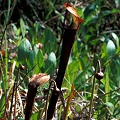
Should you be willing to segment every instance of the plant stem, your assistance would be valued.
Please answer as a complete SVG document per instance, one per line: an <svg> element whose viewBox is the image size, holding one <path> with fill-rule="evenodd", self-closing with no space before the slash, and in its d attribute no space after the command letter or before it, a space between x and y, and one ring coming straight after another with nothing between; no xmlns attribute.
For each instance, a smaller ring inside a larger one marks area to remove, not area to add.
<svg viewBox="0 0 120 120"><path fill-rule="evenodd" d="M95 86L95 83L96 79L94 74L93 83L92 91L90 103L89 113L88 120L92 119L91 118L91 115L93 103L93 98ZM96 67L95 69L95 74L96 72Z"/></svg>
<svg viewBox="0 0 120 120"><path fill-rule="evenodd" d="M25 120L30 120L31 115L32 113L32 109L34 101L35 95L36 97L37 89L38 86L35 85L30 83L29 85L29 89L28 90L26 103L25 114Z"/></svg>
<svg viewBox="0 0 120 120"><path fill-rule="evenodd" d="M64 76L68 62L69 58L72 48L73 45L75 40L77 30L73 29L65 28L64 36L63 37L63 41L61 54L60 59L59 68L56 80L55 79L56 83L57 86L59 90L60 89L61 89L62 84L64 77ZM49 105L47 113L47 120L48 120L52 119L54 112L57 101L59 96L59 92L57 92L53 91L52 94Z"/></svg>
<svg viewBox="0 0 120 120"><path fill-rule="evenodd" d="M92 91L90 104L89 115L88 120L92 119L91 118L91 115L93 102L93 97L95 85L95 78L94 76L93 83Z"/></svg>
<svg viewBox="0 0 120 120"><path fill-rule="evenodd" d="M45 84L47 81L48 83L48 81L50 78L50 76L46 74L40 74L36 75L35 77L35 74L32 78L31 76L30 82L28 86L28 91L26 101L25 116L25 120L30 120L30 118L32 114L32 108L34 103L34 99L36 95L37 91L37 88L43 84Z"/></svg>

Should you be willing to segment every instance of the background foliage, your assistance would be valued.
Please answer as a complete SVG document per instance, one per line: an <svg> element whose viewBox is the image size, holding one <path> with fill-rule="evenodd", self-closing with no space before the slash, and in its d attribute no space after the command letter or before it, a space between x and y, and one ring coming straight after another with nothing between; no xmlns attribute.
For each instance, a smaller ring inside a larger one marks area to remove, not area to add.
<svg viewBox="0 0 120 120"><path fill-rule="evenodd" d="M63 84L63 93L66 104L70 102L68 112L69 119L88 119L90 111L91 102L91 94L93 93L92 115L91 117L98 120L120 119L120 95L119 91L120 87L120 54L120 8L120 0L88 0L90 1L82 0L70 0L76 7L80 15L84 19L84 23L80 27L76 41L72 52L70 58ZM45 73L50 73L52 79L55 72L58 67L61 48L60 42L62 34L62 30L64 19L65 10L62 5L67 1L65 0L46 0L42 1L36 0L25 0L27 1L19 0L5 0L0 2L0 46L1 53L0 62L0 118L9 118L9 116L12 120L15 114L17 119L24 119L25 97L26 99L28 81L31 76L40 72ZM36 97L35 104L33 110L33 114L32 119L42 119L44 116L45 108L46 94L44 88L48 88L49 83L40 88ZM98 60L100 60L104 77L102 80L95 80L95 83L93 83L95 75L95 69L99 72ZM58 103L58 115L57 119L61 119L65 111L60 100ZM14 89L14 83L18 83L17 92L13 93ZM27 69L18 71L22 63ZM74 91L71 89L73 84L76 94L72 96L71 95ZM14 61L16 64L15 71L13 67ZM94 91L92 91L94 85L95 87ZM72 97L71 101L68 100ZM13 98L16 96L17 99ZM14 108L15 102L16 106Z"/></svg>

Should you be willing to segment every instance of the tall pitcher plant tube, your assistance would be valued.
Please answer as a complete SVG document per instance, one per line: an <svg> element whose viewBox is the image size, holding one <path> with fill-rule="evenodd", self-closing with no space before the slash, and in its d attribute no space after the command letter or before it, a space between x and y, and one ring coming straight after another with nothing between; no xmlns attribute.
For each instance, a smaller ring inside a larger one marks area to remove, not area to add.
<svg viewBox="0 0 120 120"><path fill-rule="evenodd" d="M73 45L75 41L76 36L78 28L81 23L83 23L84 20L80 18L76 9L68 2L64 4L64 6L68 11L69 12L70 12L73 18L73 22L72 25L68 26L69 27L64 28L64 32L65 30L63 37L62 49L60 59L59 68L58 72L57 77L55 80L57 86L60 91L61 89L62 84L64 77L64 76L68 62L69 58ZM49 106L47 112L47 120L51 120L53 116L55 108L59 95L59 91L53 91L52 94L49 104Z"/></svg>

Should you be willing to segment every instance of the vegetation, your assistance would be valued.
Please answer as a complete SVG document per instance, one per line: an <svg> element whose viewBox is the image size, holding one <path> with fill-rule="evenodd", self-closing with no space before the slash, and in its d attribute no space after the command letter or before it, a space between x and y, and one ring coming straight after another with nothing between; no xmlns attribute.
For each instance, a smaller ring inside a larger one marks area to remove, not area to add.
<svg viewBox="0 0 120 120"><path fill-rule="evenodd" d="M28 90L29 80L33 75L41 73L51 74L50 75L51 80L37 89L38 90L34 101L34 107L33 105L31 120L41 120L46 118L47 110L52 92L56 86L55 79L57 75L57 70L58 70L62 46L64 20L66 11L63 5L68 1L64 0L46 0L42 1L38 0L26 0L25 2L21 0L5 0L0 2L0 65L0 119L8 120L12 119L23 120L25 117L26 98ZM88 0L90 1L82 0L69 0L76 8L81 18L84 18L84 23L80 25L72 51L69 60L61 90L59 99L57 103L54 117L59 120L63 119L63 118L71 120L88 120L92 119L99 120L109 120L120 119L120 56L120 0Z"/></svg>

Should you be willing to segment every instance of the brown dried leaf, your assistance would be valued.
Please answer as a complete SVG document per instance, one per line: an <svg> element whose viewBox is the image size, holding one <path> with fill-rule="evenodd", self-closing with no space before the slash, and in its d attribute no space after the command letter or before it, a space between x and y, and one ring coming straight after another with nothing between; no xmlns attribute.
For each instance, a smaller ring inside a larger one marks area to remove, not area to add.
<svg viewBox="0 0 120 120"><path fill-rule="evenodd" d="M64 7L72 14L75 26L75 30L76 29L78 28L80 24L84 22L85 21L81 18L80 17L75 7L68 2L64 4Z"/></svg>
<svg viewBox="0 0 120 120"><path fill-rule="evenodd" d="M51 76L44 73L40 73L36 75L34 75L30 78L30 82L31 86L32 84L38 87L39 86L43 84L44 84L49 81L50 77Z"/></svg>

